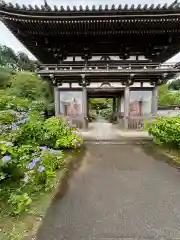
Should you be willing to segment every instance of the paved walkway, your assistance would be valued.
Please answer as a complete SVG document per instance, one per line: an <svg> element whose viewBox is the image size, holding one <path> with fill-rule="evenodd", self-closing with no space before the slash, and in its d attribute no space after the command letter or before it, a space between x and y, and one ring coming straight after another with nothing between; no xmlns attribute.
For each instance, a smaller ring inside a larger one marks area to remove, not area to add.
<svg viewBox="0 0 180 240"><path fill-rule="evenodd" d="M157 160L145 152L141 146L125 145L88 145L84 160L80 168L74 174L70 181L68 190L65 196L61 199L56 199L48 211L41 228L40 228L37 236L37 240L134 240L151 240L153 239L180 240L180 172L162 161Z"/></svg>
<svg viewBox="0 0 180 240"><path fill-rule="evenodd" d="M114 124L112 124L108 122L102 121L97 121L99 122L94 122L90 123L87 131L82 131L82 134L86 141L87 140L91 139L96 140L119 140L122 138L140 138L147 139L151 138L146 131L124 131L120 130L118 126Z"/></svg>

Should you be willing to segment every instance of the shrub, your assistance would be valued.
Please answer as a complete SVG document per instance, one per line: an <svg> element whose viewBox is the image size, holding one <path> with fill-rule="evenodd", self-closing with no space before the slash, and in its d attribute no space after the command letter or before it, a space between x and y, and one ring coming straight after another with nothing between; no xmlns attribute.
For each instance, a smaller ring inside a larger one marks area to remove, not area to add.
<svg viewBox="0 0 180 240"><path fill-rule="evenodd" d="M61 118L57 117L52 117L48 119L47 119L44 124L44 143L45 143L51 147L58 148L73 148L80 145L82 141L82 137L81 136L78 132L74 130L69 127L66 121Z"/></svg>
<svg viewBox="0 0 180 240"><path fill-rule="evenodd" d="M180 117L166 118L163 117L158 119L152 124L152 126L149 130L150 136L151 134L154 138L154 141L159 144L165 144L172 147L176 148L180 148Z"/></svg>
<svg viewBox="0 0 180 240"><path fill-rule="evenodd" d="M47 191L53 187L53 179L55 178L57 170L65 168L64 159L64 155L62 151L57 149L66 148L74 148L80 145L82 141L80 134L75 129L71 129L66 122L62 119L54 117L45 120L44 115L44 105L42 101L33 101L31 102L27 99L23 99L6 95L3 92L0 98L0 180L0 196L1 204L7 203L12 214L18 214L28 209L29 206L39 191Z"/></svg>

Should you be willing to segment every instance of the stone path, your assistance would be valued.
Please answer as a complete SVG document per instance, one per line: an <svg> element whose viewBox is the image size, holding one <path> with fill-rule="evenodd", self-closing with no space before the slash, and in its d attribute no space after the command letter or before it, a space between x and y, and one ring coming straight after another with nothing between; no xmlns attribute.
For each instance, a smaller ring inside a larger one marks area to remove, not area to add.
<svg viewBox="0 0 180 240"><path fill-rule="evenodd" d="M69 187L65 196L61 199L56 199L48 211L41 227L37 235L37 240L122 240L150 240L154 239L163 240L180 240L180 172L162 161L157 160L145 152L141 146L127 145L88 145L84 160L80 168L74 174L69 183Z"/></svg>

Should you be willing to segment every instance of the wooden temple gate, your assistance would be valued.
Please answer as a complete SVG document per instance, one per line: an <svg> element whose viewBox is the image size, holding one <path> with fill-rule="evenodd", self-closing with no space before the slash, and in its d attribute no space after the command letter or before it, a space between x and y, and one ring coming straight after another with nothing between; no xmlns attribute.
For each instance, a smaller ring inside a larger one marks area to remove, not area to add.
<svg viewBox="0 0 180 240"><path fill-rule="evenodd" d="M115 98L113 108L117 115L117 119L120 125L124 129L140 129L143 125L145 120L150 119L157 115L157 93L158 85L166 83L171 77L179 73L179 64L164 64L167 60L180 51L180 7L179 3L175 1L170 4L159 5L129 6L102 6L89 8L80 6L79 8L67 6L67 8L54 6L54 10L46 3L40 7L36 6L14 5L0 0L0 19L11 31L37 58L41 63L36 73L42 78L52 82L54 86L55 111L57 115L63 115L79 127L87 127L88 119L88 97L101 96ZM102 89L102 84L110 86Z"/></svg>

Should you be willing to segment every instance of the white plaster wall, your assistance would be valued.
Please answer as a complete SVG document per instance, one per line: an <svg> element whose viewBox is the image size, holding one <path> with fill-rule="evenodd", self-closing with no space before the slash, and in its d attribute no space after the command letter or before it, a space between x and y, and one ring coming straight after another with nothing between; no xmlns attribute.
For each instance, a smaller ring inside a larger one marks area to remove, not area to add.
<svg viewBox="0 0 180 240"><path fill-rule="evenodd" d="M109 82L111 86L111 87L116 88L125 88L125 86L120 82ZM102 82L98 83L91 83L89 87L88 85L87 88L100 88L102 83ZM135 82L132 86L131 84L131 88L137 87L141 87L141 83L139 82ZM69 83L63 83L62 86L57 87L60 89L63 88L69 88ZM72 83L72 88L80 88L80 87L79 83ZM152 87L150 83L145 83L144 82L143 87Z"/></svg>
<svg viewBox="0 0 180 240"><path fill-rule="evenodd" d="M152 87L152 85L150 83L146 82L144 82L143 85L143 87Z"/></svg>
<svg viewBox="0 0 180 240"><path fill-rule="evenodd" d="M158 110L157 114L160 116L173 117L180 116L180 110Z"/></svg>

